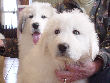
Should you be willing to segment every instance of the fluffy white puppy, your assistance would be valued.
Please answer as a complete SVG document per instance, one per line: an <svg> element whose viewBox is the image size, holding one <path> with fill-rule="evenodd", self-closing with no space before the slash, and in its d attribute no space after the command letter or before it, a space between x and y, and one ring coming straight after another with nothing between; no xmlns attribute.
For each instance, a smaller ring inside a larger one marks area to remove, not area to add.
<svg viewBox="0 0 110 83"><path fill-rule="evenodd" d="M48 20L50 18L55 14L56 14L56 9L53 8L51 4L44 2L46 3L42 2L35 2L33 3L22 10L19 14L19 18L18 31L18 36L19 52L19 63L20 67L19 65L18 76L19 76L20 69L22 64L21 65L23 58L24 60L24 57L28 55L29 52L38 41L40 37L41 33L43 33L43 31Z"/></svg>
<svg viewBox="0 0 110 83"><path fill-rule="evenodd" d="M23 60L20 75L18 80L20 81L17 83L60 83L56 77L55 73L55 69L64 68L65 63L70 64L68 63L73 63L73 64L80 61L80 62L88 64L90 61L94 60L95 57L99 50L98 44L97 35L94 28L94 24L90 21L88 16L86 14L82 13L77 10L72 11L74 12L68 13L64 12L63 14L59 14L52 17L48 22L46 28L39 41L37 45L31 51ZM83 80L79 80L71 83L87 83L87 80L85 79L81 79Z"/></svg>
<svg viewBox="0 0 110 83"><path fill-rule="evenodd" d="M27 55L29 50L34 46L32 45L35 45L39 39L40 36L43 31L47 21L48 21L48 19L56 13L56 11L52 6L52 5L48 3L39 2L35 2L33 3L22 10L19 14L19 19L18 30L18 34L19 50L19 57L21 61L22 57L24 57L24 55Z"/></svg>

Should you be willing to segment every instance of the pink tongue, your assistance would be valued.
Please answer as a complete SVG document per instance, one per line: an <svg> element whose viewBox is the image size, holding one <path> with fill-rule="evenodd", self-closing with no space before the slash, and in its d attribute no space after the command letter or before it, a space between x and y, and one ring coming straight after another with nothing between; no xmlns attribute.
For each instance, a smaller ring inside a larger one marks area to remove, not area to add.
<svg viewBox="0 0 110 83"><path fill-rule="evenodd" d="M33 41L35 45L38 41L40 37L40 34L35 34L34 32L33 37Z"/></svg>

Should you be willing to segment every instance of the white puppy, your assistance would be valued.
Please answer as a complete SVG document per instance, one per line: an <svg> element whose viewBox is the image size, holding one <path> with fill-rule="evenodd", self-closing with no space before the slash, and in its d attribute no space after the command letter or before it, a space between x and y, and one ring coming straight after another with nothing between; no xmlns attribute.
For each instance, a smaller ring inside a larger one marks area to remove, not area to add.
<svg viewBox="0 0 110 83"><path fill-rule="evenodd" d="M55 69L64 68L65 62L68 63L73 63L73 64L80 61L81 62L87 64L95 58L99 50L98 44L97 35L94 28L94 24L90 21L88 16L86 14L82 13L77 10L72 11L74 12L68 13L64 12L63 14L59 14L52 17L48 22L46 28L39 41L37 45L31 51L23 60L20 75L18 80L20 81L17 83L60 83L56 77L55 73ZM87 80L85 79L81 79L83 80L79 80L71 83L87 83Z"/></svg>
<svg viewBox="0 0 110 83"><path fill-rule="evenodd" d="M51 4L44 2L46 3L42 2L35 2L33 3L22 10L19 14L19 18L18 31L18 35L19 51L19 65L20 63L19 69L20 69L22 61L23 60L25 56L27 56L29 52L38 41L40 37L41 33L43 33L43 31L48 20L50 18L55 14L56 14L56 9L53 8ZM17 71L20 72L20 70ZM19 77L19 72L18 75Z"/></svg>
<svg viewBox="0 0 110 83"><path fill-rule="evenodd" d="M54 15L56 11L52 6L52 5L48 3L38 2L34 2L34 3L27 7L22 10L19 15L19 21L18 28L18 32L19 48L19 56L20 60L24 58L21 58L25 56L23 55L27 55L29 51L37 42L38 41L41 34L41 32L42 34L46 23L50 17Z"/></svg>

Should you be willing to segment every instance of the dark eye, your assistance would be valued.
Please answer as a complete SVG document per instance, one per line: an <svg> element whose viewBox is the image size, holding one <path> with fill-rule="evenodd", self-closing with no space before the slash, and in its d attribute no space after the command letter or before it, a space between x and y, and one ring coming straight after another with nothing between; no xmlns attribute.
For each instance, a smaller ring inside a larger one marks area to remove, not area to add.
<svg viewBox="0 0 110 83"><path fill-rule="evenodd" d="M59 34L60 32L60 30L58 28L56 31L55 29L55 34Z"/></svg>
<svg viewBox="0 0 110 83"><path fill-rule="evenodd" d="M33 15L29 15L29 18L33 18Z"/></svg>
<svg viewBox="0 0 110 83"><path fill-rule="evenodd" d="M44 18L48 18L44 15L42 15L41 18L46 19Z"/></svg>
<svg viewBox="0 0 110 83"><path fill-rule="evenodd" d="M76 30L73 30L73 34L78 35L80 34L80 32Z"/></svg>

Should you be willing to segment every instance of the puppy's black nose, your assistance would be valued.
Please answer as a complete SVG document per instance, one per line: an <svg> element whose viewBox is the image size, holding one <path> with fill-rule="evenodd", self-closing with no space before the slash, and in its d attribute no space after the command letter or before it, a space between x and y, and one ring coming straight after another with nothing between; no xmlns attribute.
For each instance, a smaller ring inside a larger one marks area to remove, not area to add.
<svg viewBox="0 0 110 83"><path fill-rule="evenodd" d="M69 45L65 43L61 44L59 44L58 47L59 51L62 53L66 52L69 47Z"/></svg>
<svg viewBox="0 0 110 83"><path fill-rule="evenodd" d="M39 25L39 23L33 23L32 25L34 29L38 29Z"/></svg>

